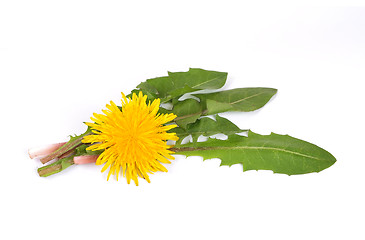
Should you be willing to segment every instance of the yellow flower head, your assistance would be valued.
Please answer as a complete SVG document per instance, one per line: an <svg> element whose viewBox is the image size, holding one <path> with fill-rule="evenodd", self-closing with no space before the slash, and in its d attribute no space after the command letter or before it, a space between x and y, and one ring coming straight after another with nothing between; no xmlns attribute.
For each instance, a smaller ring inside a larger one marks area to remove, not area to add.
<svg viewBox="0 0 365 240"><path fill-rule="evenodd" d="M129 185L131 178L138 186L138 176L145 179L150 182L148 174L159 171L167 172L167 169L160 163L170 163L169 159L174 159L170 154L175 153L167 149L172 146L167 145L166 140L179 140L175 133L168 133L167 131L175 127L175 124L169 125L164 125L177 117L173 114L158 114L160 99L157 99L147 104L147 97L140 92L138 96L133 92L132 99L127 99L123 93L122 106L120 109L113 101L106 105L107 110L102 110L103 114L98 114L94 113L91 119L95 123L86 123L92 130L93 134L83 137L83 143L89 143L93 144L86 149L91 150L106 150L98 157L96 165L106 164L102 169L102 172L109 168L108 180L111 174L116 175L118 180L120 169L122 173L126 178Z"/></svg>

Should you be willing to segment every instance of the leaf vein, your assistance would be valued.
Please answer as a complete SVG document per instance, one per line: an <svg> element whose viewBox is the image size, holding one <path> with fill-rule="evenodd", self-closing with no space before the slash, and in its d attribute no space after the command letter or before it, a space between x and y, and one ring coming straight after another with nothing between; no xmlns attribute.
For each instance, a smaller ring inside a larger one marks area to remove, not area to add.
<svg viewBox="0 0 365 240"><path fill-rule="evenodd" d="M242 149L264 150L269 150L286 152L287 153L300 156L317 160L323 160L321 159L310 155L302 154L304 153L295 152L285 149L276 148L272 147L259 147L241 146L237 146L233 147L232 146L228 147L199 147L195 148L185 147L174 148L170 150L177 152L176 153L180 152L195 151L217 150L223 149L227 150Z"/></svg>
<svg viewBox="0 0 365 240"><path fill-rule="evenodd" d="M255 94L242 99L236 100L238 101L231 102L232 105L246 100L260 95L264 93L262 92Z"/></svg>

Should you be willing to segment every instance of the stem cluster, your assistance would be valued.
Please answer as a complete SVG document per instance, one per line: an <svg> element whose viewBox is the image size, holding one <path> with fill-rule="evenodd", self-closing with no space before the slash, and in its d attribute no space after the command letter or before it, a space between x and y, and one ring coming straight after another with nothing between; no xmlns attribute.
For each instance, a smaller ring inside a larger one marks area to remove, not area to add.
<svg viewBox="0 0 365 240"><path fill-rule="evenodd" d="M49 154L40 159L41 163L45 164L55 159L58 159L55 162L44 166L38 169L38 174L42 177L46 177L64 170L70 166L74 164L74 157L79 155L77 148L81 146L83 137L87 135L91 134L91 130L87 129L85 133L78 136L72 137L68 142Z"/></svg>

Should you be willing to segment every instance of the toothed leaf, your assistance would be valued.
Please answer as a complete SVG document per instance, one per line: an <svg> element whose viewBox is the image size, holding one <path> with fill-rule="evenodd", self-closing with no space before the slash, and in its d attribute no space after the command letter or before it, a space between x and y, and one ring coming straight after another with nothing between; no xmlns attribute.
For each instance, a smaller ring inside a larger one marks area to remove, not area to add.
<svg viewBox="0 0 365 240"><path fill-rule="evenodd" d="M219 133L224 134L228 136L229 135L246 131L241 129L227 119L216 115L214 120L210 118L206 117L199 119L194 123L187 125L187 129L177 128L171 130L176 133L179 138L176 144L180 144L184 138L191 135L193 142L197 142L199 136L203 136L208 137Z"/></svg>
<svg viewBox="0 0 365 240"><path fill-rule="evenodd" d="M179 146L173 150L177 153L176 154L188 156L201 156L205 159L217 158L221 159L221 165L226 165L230 166L234 164L243 164L243 171L254 170L271 170L276 173L281 173L290 175L297 174L302 174L321 171L329 167L335 163L336 159L327 151L313 144L285 135L274 134L268 135L260 135L249 131L248 137L236 135L230 135L227 140L209 139L206 142L190 143Z"/></svg>
<svg viewBox="0 0 365 240"><path fill-rule="evenodd" d="M221 88L225 84L227 77L227 73L224 72L210 71L197 68L191 68L186 72L168 72L168 76L149 79L145 82L143 82L136 87L138 89L131 91L137 93L140 89L151 100L156 98L160 98L162 103L167 102L175 98L177 98L187 93L205 89L217 89Z"/></svg>

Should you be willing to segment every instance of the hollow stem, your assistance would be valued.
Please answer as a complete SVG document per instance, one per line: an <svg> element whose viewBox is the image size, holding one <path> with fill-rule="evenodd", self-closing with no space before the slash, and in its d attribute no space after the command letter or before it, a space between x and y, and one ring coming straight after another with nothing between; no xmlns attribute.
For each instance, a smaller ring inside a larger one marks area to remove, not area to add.
<svg viewBox="0 0 365 240"><path fill-rule="evenodd" d="M84 136L91 134L91 129L90 131L89 127L85 133L75 137L73 137L65 144L53 152L44 157L39 160L44 164L52 160L53 159L65 156L68 156L68 154L73 152L76 148L82 144L82 140Z"/></svg>
<svg viewBox="0 0 365 240"><path fill-rule="evenodd" d="M70 166L74 164L73 157L74 156L70 156L70 157L60 159L57 161L51 164L45 166L38 169L38 172L39 176L44 177L46 177L54 174L64 170Z"/></svg>

